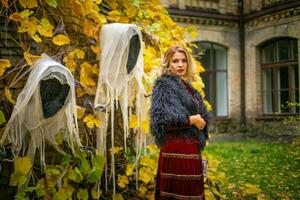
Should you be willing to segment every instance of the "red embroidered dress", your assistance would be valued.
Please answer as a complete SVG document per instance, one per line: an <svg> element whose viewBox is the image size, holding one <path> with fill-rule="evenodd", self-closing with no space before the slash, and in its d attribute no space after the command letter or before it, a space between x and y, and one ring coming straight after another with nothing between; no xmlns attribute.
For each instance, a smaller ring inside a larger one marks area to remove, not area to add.
<svg viewBox="0 0 300 200"><path fill-rule="evenodd" d="M205 200L204 193L204 187L202 169L202 161L200 151L199 138L191 138L185 137L181 134L175 134L186 129L190 127L189 121L186 125L187 126L179 127L166 128L165 141L160 152L157 175L156 180L156 186L155 199L158 200L172 199L193 200ZM184 83L186 89L193 97L196 103L199 105L199 102L197 101L188 85Z"/></svg>

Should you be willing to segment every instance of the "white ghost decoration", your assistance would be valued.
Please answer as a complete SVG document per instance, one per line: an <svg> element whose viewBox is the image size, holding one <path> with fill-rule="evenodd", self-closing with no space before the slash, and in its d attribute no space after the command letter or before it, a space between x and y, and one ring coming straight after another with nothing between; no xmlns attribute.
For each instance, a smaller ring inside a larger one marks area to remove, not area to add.
<svg viewBox="0 0 300 200"><path fill-rule="evenodd" d="M64 139L68 141L74 153L74 144L81 146L78 132L75 89L73 76L68 69L59 63L53 60L45 54L43 54L40 59L35 62L33 66L25 86L17 98L17 101L11 116L1 137L0 144L11 143L11 147L14 157L19 155L22 149L22 154L30 157L33 162L34 159L36 148L39 148L41 162L41 166L45 166L45 140L51 143L59 152L64 153L64 151L60 148L56 142L55 137L58 133L64 133ZM42 85L48 85L49 81L53 84L60 87L63 91L58 90L56 93L45 91ZM29 133L29 138L24 136Z"/></svg>
<svg viewBox="0 0 300 200"><path fill-rule="evenodd" d="M145 90L142 81L144 74L144 69L142 41L142 36L140 31L136 25L128 24L112 23L114 24L107 24L102 26L100 36L100 45L101 51L100 70L95 100L95 108L97 115L101 122L100 128L97 131L97 147L99 154L107 156L106 147L107 149L106 143L108 120L110 114L111 118L111 145L114 149L114 111L120 102L120 104L124 126L124 136L125 152L126 150L126 138L128 137L129 129L129 123L128 116L131 111L128 108L129 104L134 104L135 109L138 119L138 123L146 117L147 112L145 108ZM136 141L136 151L139 156L143 144L144 146L146 142L146 137L138 129ZM113 179L113 189L115 194L115 166L114 153L111 154L111 171Z"/></svg>

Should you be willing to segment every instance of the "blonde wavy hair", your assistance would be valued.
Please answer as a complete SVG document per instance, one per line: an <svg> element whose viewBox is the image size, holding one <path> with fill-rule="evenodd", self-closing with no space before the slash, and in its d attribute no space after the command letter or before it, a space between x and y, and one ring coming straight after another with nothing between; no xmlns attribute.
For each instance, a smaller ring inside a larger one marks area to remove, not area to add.
<svg viewBox="0 0 300 200"><path fill-rule="evenodd" d="M169 48L168 48L164 55L164 57L161 65L162 67L162 74L170 74L170 71L169 66L173 55L177 52L184 53L186 57L187 61L187 71L185 75L183 76L184 78L185 79L192 82L193 80L194 82L195 69L195 65L192 59L192 57L190 53L189 53L187 49L179 45L176 45Z"/></svg>

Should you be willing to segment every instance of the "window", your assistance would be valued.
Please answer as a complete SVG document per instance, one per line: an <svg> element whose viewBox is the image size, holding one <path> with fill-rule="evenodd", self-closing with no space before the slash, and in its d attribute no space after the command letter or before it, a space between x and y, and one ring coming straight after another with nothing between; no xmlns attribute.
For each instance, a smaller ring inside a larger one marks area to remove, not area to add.
<svg viewBox="0 0 300 200"><path fill-rule="evenodd" d="M262 88L263 110L263 114L274 114L278 113L285 114L292 114L299 113L299 107L288 107L288 102L299 102L299 77L298 54L297 39L285 38L280 39L274 40L263 45L260 50L261 52L262 81Z"/></svg>
<svg viewBox="0 0 300 200"><path fill-rule="evenodd" d="M228 115L228 107L227 78L227 49L220 45L212 43L206 42L196 42L195 44L199 47L193 49L193 54L195 55L196 59L200 61L204 67L206 71L202 74L202 79L205 85L204 91L206 95L206 99L212 104L213 109L211 115L219 117L223 117ZM202 55L201 51L205 54Z"/></svg>

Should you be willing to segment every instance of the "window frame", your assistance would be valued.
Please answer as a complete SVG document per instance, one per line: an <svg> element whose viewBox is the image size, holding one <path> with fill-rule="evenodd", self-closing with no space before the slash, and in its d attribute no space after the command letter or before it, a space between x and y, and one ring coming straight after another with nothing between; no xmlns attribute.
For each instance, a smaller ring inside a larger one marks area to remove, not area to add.
<svg viewBox="0 0 300 200"><path fill-rule="evenodd" d="M293 77L294 70L298 67L298 83L300 80L299 71L299 67L297 55L293 55L294 51L294 44L295 42L298 49L298 39L289 37L277 37L279 38L274 38L265 42L259 46L260 60L261 82L261 101L262 105L261 109L262 115L267 117L282 116L291 116L300 114L300 109L297 113L296 107L290 107L288 112L283 112L280 107L284 104L279 105L278 99L281 97L280 92L283 91L288 91L288 96L289 102L292 98L293 91L295 91L295 99L297 90L300 99L300 86L299 88L300 82L298 85L298 89L296 84L292 85L295 80L291 80L291 77ZM278 75L280 75L280 68L287 68L288 72L288 88L282 89L281 90L280 85L278 89ZM263 48L272 43L275 47L273 54L274 59L273 62L263 63L263 57L264 55ZM279 47L278 42L284 40L288 42L288 59L280 61L279 58ZM264 83L265 79L264 74L266 69L271 69L272 77L272 86L271 90L264 89ZM266 112L265 101L266 101L265 94L268 90L272 92L272 100L273 104L272 107L272 113Z"/></svg>
<svg viewBox="0 0 300 200"><path fill-rule="evenodd" d="M203 62L201 60L202 58L195 56L194 55L195 59L202 63L203 67L204 67L205 71L201 76L203 79L205 75L206 76L208 80L209 88L206 87L205 89L209 89L210 99L210 104L211 102L213 108L211 112L213 118L220 119L227 119L229 115L229 103L228 98L229 100L228 83L228 48L224 45L213 42L207 41L196 41L192 43L194 44L199 48L198 52L202 50L207 50L201 47L205 45L203 45L204 42L206 46L207 45L212 53L210 53L209 64L211 65L208 67L204 66ZM217 92L217 74L219 73L225 73L226 81L226 91L227 95L226 102L226 115L217 115L217 107L218 103ZM216 49L215 46L223 48L225 52L225 57L226 61L225 62L226 68L224 69L218 69L216 65L216 54L214 50ZM212 77L212 81L211 82L210 77Z"/></svg>

